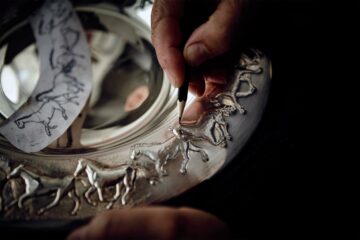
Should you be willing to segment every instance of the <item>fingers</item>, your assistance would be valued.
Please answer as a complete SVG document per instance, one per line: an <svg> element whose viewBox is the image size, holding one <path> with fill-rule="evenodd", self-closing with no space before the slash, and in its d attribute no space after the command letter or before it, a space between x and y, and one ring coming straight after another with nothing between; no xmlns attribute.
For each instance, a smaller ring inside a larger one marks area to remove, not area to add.
<svg viewBox="0 0 360 240"><path fill-rule="evenodd" d="M199 71L193 71L190 73L189 90L189 91L199 97L203 95L205 90L205 84L204 80L203 73Z"/></svg>
<svg viewBox="0 0 360 240"><path fill-rule="evenodd" d="M206 111L206 106L203 101L202 102L200 98L197 98L194 102L193 101L184 113L181 120L182 125L193 125L198 123L201 121L205 111Z"/></svg>
<svg viewBox="0 0 360 240"><path fill-rule="evenodd" d="M169 78L172 84L176 87L181 86L184 80L184 60L182 52L179 49L182 39L182 35L180 29L180 18L182 17L184 4L184 0L156 0L153 5L151 25L152 33L152 42L155 48L159 62Z"/></svg>
<svg viewBox="0 0 360 240"><path fill-rule="evenodd" d="M156 51L159 62L172 84L176 87L180 87L185 79L184 66L184 57L189 64L195 67L200 65L207 61L225 53L228 51L239 27L240 17L245 4L247 0L220 0L216 9L208 20L194 31L187 42L183 53L180 49L182 38L182 34L180 25L184 19L183 17L191 18L195 16L184 16L185 8L184 10L185 0L155 0L152 13L152 41ZM193 82L190 85L190 90L199 96L206 92L203 76L197 76L192 78ZM212 78L207 77L208 80Z"/></svg>
<svg viewBox="0 0 360 240"><path fill-rule="evenodd" d="M178 221L181 226L182 237L177 239L199 239L216 240L221 239L226 240L230 239L230 233L227 227L224 223L214 216L208 213L203 211L190 208L179 208L179 217Z"/></svg>
<svg viewBox="0 0 360 240"><path fill-rule="evenodd" d="M86 240L99 239L150 239L148 240L157 239L161 240L164 239L176 239L173 234L177 232L177 217L174 209L166 208L162 208L140 208L134 209L112 210L101 214L97 216L87 225L73 232L68 238L68 240L78 240L82 239Z"/></svg>
<svg viewBox="0 0 360 240"><path fill-rule="evenodd" d="M240 19L243 8L244 9L246 1L244 0L221 0L215 12L210 17L208 21L203 24L194 31L187 42L185 47L184 54L186 61L193 66L199 66L208 60L227 52L229 49L239 27Z"/></svg>
<svg viewBox="0 0 360 240"><path fill-rule="evenodd" d="M207 213L192 209L184 208L180 209L161 207L150 207L146 208L129 209L119 210L114 210L101 214L93 219L89 224L73 232L68 238L70 240L91 239L145 239L149 240L154 239L160 240L175 239L227 239L228 233L226 226L219 220L215 217Z"/></svg>
<svg viewBox="0 0 360 240"><path fill-rule="evenodd" d="M192 73L189 87L190 91L198 96L203 98L210 99L214 97L221 91L223 91L229 81L233 76L231 75L236 57L235 57L230 54L225 54L220 57L208 61L200 67L196 68Z"/></svg>

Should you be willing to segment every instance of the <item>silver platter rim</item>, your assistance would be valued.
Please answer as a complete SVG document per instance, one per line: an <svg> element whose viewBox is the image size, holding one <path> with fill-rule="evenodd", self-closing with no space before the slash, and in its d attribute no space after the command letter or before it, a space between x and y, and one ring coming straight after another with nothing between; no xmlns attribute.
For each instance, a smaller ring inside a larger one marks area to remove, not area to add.
<svg viewBox="0 0 360 240"><path fill-rule="evenodd" d="M196 124L178 127L176 123L176 114L170 112L167 118L167 124L157 124L155 142L153 136L147 136L138 144L132 141L121 149L115 148L106 156L100 156L104 154L83 153L72 158L67 155L58 156L57 160L62 164L57 163L58 169L46 165L47 158L43 156L37 156L37 165L44 166L41 170L35 167L31 160L12 156L10 160L10 171L12 172L16 169L38 173L39 179L47 179L46 177L64 178L68 176L79 177L77 169L89 169L110 174L110 168L125 166L125 176L121 178L122 182L125 178L138 182L138 186L126 186L128 191L132 193L130 199L124 198L116 202L111 202L110 208L115 207L128 207L162 201L178 195L190 188L212 177L227 165L243 147L255 129L260 120L267 101L271 76L271 64L268 58L257 50L251 50L249 54L243 54L232 76L232 84L226 89L207 102L211 107ZM35 226L37 221L56 219L60 219L62 223L90 217L100 211L104 211L110 203L107 198L105 205L98 199L96 203L102 206L95 208L91 206L92 199L82 199L83 205L80 213L75 217L68 215L71 202L62 198L63 202L60 208L55 211L37 214L39 202L33 206L35 210L29 214L25 213L19 208L6 220L30 218ZM151 155L137 155L138 147L147 150L154 147L159 147L155 157ZM92 179L84 174L81 180L87 181L91 184ZM82 198L88 190L85 186L80 190ZM167 154L174 153L178 154L172 158L167 159ZM6 155L5 162L11 153L1 150ZM246 88L244 91L238 89L244 84ZM146 168L148 164L152 165L150 170ZM134 171L138 177L133 179ZM96 162L91 169L92 162ZM107 190L107 185L102 190ZM166 192L172 188L172 192ZM88 201L88 207L84 201ZM172 127L171 131L167 130Z"/></svg>

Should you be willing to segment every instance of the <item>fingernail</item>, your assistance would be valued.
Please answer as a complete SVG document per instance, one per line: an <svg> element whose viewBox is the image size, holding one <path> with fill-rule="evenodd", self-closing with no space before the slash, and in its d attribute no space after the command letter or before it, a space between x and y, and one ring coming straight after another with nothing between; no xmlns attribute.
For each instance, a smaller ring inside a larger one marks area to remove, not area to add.
<svg viewBox="0 0 360 240"><path fill-rule="evenodd" d="M81 240L86 239L85 237L85 233L86 229L84 228L85 227L81 228L77 230L76 230L70 234L67 238L67 240Z"/></svg>
<svg viewBox="0 0 360 240"><path fill-rule="evenodd" d="M180 87L178 83L178 81L176 81L176 77L170 72L168 70L164 69L164 71L172 85L177 88L178 88Z"/></svg>
<svg viewBox="0 0 360 240"><path fill-rule="evenodd" d="M191 111L185 111L182 120L182 122L188 124L195 123L199 121L204 112L204 109L201 103L202 102L194 102L191 106Z"/></svg>
<svg viewBox="0 0 360 240"><path fill-rule="evenodd" d="M200 43L196 43L196 44L191 45L186 49L185 56L190 65L191 65L195 67L200 65L210 58L210 55L208 50L204 44Z"/></svg>

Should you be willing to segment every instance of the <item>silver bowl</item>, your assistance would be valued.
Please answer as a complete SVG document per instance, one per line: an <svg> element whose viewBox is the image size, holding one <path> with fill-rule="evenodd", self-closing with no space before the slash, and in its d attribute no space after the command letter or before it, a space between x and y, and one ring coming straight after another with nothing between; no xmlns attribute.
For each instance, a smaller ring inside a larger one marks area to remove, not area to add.
<svg viewBox="0 0 360 240"><path fill-rule="evenodd" d="M83 118L78 123L74 123L71 144L66 137L61 139L40 152L31 154L24 153L11 146L5 138L0 137L0 182L1 198L0 218L4 221L17 220L55 220L66 221L86 218L111 208L124 208L160 202L176 196L213 176L230 162L246 143L260 120L267 101L271 75L271 64L267 57L257 50L249 50L240 56L239 61L233 69L227 88L210 97L202 98L190 97L185 113L195 111L200 113L197 118L179 125L176 104L177 92L169 84L156 59L155 53L150 43L150 28L129 11L124 14L105 4L77 8L78 13L89 36L91 49L94 78L92 94ZM12 111L24 102L31 93L31 87L35 85L38 77L38 63L33 37L29 36L30 41L24 46L15 47L18 51L9 63L2 62L0 54L0 63L14 68L13 73L18 79L18 98L11 99L5 94L2 99L9 107L6 111ZM5 41L13 35L29 32L29 24L25 21L14 27L0 39L0 53L4 48L16 43ZM20 71L32 73L21 79ZM33 59L32 64L20 64L28 59ZM15 69L18 64L21 68Z"/></svg>

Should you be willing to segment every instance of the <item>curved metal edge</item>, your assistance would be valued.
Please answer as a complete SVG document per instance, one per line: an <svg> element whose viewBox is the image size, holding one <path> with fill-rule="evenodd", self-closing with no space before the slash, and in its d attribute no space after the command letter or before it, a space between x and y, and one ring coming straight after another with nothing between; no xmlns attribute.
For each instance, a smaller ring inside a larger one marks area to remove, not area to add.
<svg viewBox="0 0 360 240"><path fill-rule="evenodd" d="M170 136L167 141L159 143L153 142L135 144L130 149L130 161L121 165L108 165L89 159L79 159L73 177L78 177L81 172L86 170L87 176L84 180L89 182L87 191L97 186L104 190L109 187L107 177L112 176L116 173L120 174L118 183L122 183L126 188L122 194L117 193L113 200L107 203L107 208L112 208L119 197L123 206L131 206L153 202L158 202L175 196L211 177L228 163L239 151L246 142L259 122L266 103L269 87L270 73L269 69L270 63L259 52L255 51L255 57L243 55L234 76L234 82L229 89L217 95L208 102L213 108L206 113L202 121L192 126L180 126L172 128ZM25 170L25 174L20 176L36 185L37 181L47 181L50 176L38 175L30 169L22 164L12 167L7 164L3 164L7 176L15 175ZM101 185L95 185L98 180L93 176L102 176ZM95 202L83 193L86 201L91 204ZM56 182L67 184L65 178L63 177ZM150 168L145 164L146 160L151 160ZM30 181L32 176L37 176L36 181ZM242 83L247 86L245 90L241 90ZM50 204L48 208L44 208L41 212L50 210ZM73 179L69 176L69 183L72 184ZM172 189L172 192L166 192L165 189ZM28 165L30 161L24 161L24 164ZM104 197L99 193L99 200ZM99 207L95 212L102 211ZM235 132L240 134L231 136ZM257 97L251 97L257 93ZM121 207L117 203L115 207ZM180 172L181 176L175 173ZM52 181L57 180L52 177Z"/></svg>

